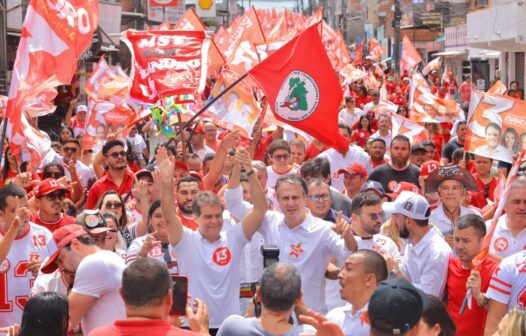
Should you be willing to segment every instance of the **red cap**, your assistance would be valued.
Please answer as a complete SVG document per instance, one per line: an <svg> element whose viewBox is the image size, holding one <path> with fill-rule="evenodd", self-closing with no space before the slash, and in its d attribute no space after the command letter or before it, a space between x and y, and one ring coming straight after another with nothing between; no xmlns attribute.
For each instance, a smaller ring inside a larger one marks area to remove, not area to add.
<svg viewBox="0 0 526 336"><path fill-rule="evenodd" d="M346 173L351 174L355 174L360 175L363 177L367 177L367 171L365 167L360 163L354 163L350 166L348 166L344 169L341 169L336 173L341 174Z"/></svg>
<svg viewBox="0 0 526 336"><path fill-rule="evenodd" d="M59 228L53 232L53 238L58 248L56 252L44 260L41 270L42 273L47 274L54 272L58 267L55 261L62 248L70 243L75 238L88 234L83 227L77 224L69 224Z"/></svg>
<svg viewBox="0 0 526 336"><path fill-rule="evenodd" d="M198 124L195 129L194 132L196 134L205 134L204 129L203 131L203 126L200 124Z"/></svg>
<svg viewBox="0 0 526 336"><path fill-rule="evenodd" d="M402 181L401 183L400 181L394 190L393 193L387 194L392 200L394 200L404 191L408 191L416 193L423 196L423 194L420 188L414 184L408 182Z"/></svg>
<svg viewBox="0 0 526 336"><path fill-rule="evenodd" d="M425 178L427 178L431 173L432 172L438 168L442 165L438 162L434 160L430 160L425 162L421 165L420 172L420 177Z"/></svg>
<svg viewBox="0 0 526 336"><path fill-rule="evenodd" d="M189 168L188 167L185 163L180 161L176 161L175 164L174 168L178 167L183 169L189 172L190 172Z"/></svg>
<svg viewBox="0 0 526 336"><path fill-rule="evenodd" d="M65 186L64 186L55 179L51 178L47 178L39 183L37 187L35 189L35 198L39 198L46 195L58 190L63 190L67 192L67 193L71 193L71 189Z"/></svg>

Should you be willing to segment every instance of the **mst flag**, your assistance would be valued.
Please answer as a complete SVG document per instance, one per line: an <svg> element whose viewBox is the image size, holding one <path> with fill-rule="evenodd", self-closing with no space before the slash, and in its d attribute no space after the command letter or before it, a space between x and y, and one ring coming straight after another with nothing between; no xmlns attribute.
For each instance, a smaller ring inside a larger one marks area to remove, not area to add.
<svg viewBox="0 0 526 336"><path fill-rule="evenodd" d="M317 25L313 25L307 29L249 71L249 75L260 85L265 92L271 109L278 119L306 132L329 146L333 147L339 151L346 151L349 145L349 140L339 134L337 123L339 104L342 98L342 90L320 38Z"/></svg>
<svg viewBox="0 0 526 336"><path fill-rule="evenodd" d="M208 49L210 40L204 31L137 31L129 30L122 33L121 38L128 47L132 55L133 63L131 72L132 84L130 94L133 98L143 102L154 103L162 96L193 94L201 93L205 88Z"/></svg>

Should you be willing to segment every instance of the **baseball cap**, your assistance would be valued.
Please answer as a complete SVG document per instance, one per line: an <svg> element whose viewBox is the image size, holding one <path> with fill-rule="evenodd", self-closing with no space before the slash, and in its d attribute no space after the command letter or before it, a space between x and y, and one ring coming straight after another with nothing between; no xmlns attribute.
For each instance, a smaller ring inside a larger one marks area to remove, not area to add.
<svg viewBox="0 0 526 336"><path fill-rule="evenodd" d="M424 151L425 152L426 150L423 144L419 143L420 144L415 144L411 146L411 153L413 153L420 150L420 151Z"/></svg>
<svg viewBox="0 0 526 336"><path fill-rule="evenodd" d="M69 187L64 186L55 179L53 178L48 178L43 180L39 183L35 189L35 197L38 198L49 194L55 191L60 190L66 191L67 193L71 193L71 191Z"/></svg>
<svg viewBox="0 0 526 336"><path fill-rule="evenodd" d="M429 305L428 297L420 290L414 287L411 283L404 279L395 278L397 279L389 279L381 282L372 294L368 307L368 315L370 323L372 329L383 333L396 335L405 333L418 324L422 315Z"/></svg>
<svg viewBox="0 0 526 336"><path fill-rule="evenodd" d="M178 167L189 172L190 171L188 167L185 163L180 161L176 161L175 164L174 168L177 168Z"/></svg>
<svg viewBox="0 0 526 336"><path fill-rule="evenodd" d="M427 200L423 196L413 192L409 191L402 191L398 196L395 201L391 202L386 202L382 204L382 209L386 212L390 214L403 214L403 215L416 220L425 220L429 218L430 214L430 208Z"/></svg>
<svg viewBox="0 0 526 336"><path fill-rule="evenodd" d="M390 200L395 200L400 194L401 192L405 191L409 191L413 192L417 194L423 195L423 194L420 188L414 184L407 182L403 181L398 183L396 187L393 191L393 193L387 193L387 195L392 199Z"/></svg>
<svg viewBox="0 0 526 336"><path fill-rule="evenodd" d="M420 177L425 178L427 178L431 173L432 172L441 166L439 162L434 160L430 160L423 163L420 168Z"/></svg>
<svg viewBox="0 0 526 336"><path fill-rule="evenodd" d="M77 105L76 110L77 113L82 112L87 112L88 110L87 106L83 104L79 104L81 105Z"/></svg>
<svg viewBox="0 0 526 336"><path fill-rule="evenodd" d="M55 261L62 248L71 243L74 238L77 238L88 234L83 227L77 224L70 224L61 227L57 229L53 232L53 239L57 246L57 251L53 254L44 260L41 270L42 273L47 274L54 272L58 267Z"/></svg>
<svg viewBox="0 0 526 336"><path fill-rule="evenodd" d="M380 196L384 196L385 192L385 190L382 185L382 184L376 181L372 180L370 180L362 185L360 192L364 192L369 191L371 190L376 192Z"/></svg>
<svg viewBox="0 0 526 336"><path fill-rule="evenodd" d="M93 235L97 235L112 230L107 225L106 221L102 215L100 214L99 210L85 210L83 213L83 225L85 229L89 234Z"/></svg>
<svg viewBox="0 0 526 336"><path fill-rule="evenodd" d="M140 170L135 173L135 177L138 179L140 179L142 177L151 177L153 180L153 175L151 171L147 169L144 169Z"/></svg>
<svg viewBox="0 0 526 336"><path fill-rule="evenodd" d="M195 128L195 129L190 128L186 130L192 132L195 134L205 134L205 133L201 124L198 124Z"/></svg>
<svg viewBox="0 0 526 336"><path fill-rule="evenodd" d="M355 163L351 165L346 167L345 169L341 169L336 173L341 174L345 173L352 174L361 175L362 177L366 177L367 175L367 171L365 167L360 163Z"/></svg>

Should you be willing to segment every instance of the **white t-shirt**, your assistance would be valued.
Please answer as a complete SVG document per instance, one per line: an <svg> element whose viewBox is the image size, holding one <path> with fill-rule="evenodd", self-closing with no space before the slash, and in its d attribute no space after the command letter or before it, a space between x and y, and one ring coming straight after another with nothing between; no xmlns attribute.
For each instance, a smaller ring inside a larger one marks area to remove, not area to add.
<svg viewBox="0 0 526 336"><path fill-rule="evenodd" d="M433 295L439 298L443 296L447 278L448 260L453 254L451 249L437 228L432 227L424 237L414 246L409 240L407 243L402 261L401 271L407 276L413 285L427 294Z"/></svg>
<svg viewBox="0 0 526 336"><path fill-rule="evenodd" d="M86 189L88 184L89 179L94 176L90 168L83 163L79 159L75 163L75 167L83 188ZM53 150L49 150L43 160L42 165L45 166L46 164L53 163L65 166L64 160L62 156L57 153ZM69 171L64 167L65 175L69 178L71 178Z"/></svg>
<svg viewBox="0 0 526 336"><path fill-rule="evenodd" d="M488 298L492 299L500 303L508 305L507 309L508 311L515 307L518 307L522 309L526 309L526 252L524 250L503 259L500 264L495 270L492 277L486 294Z"/></svg>
<svg viewBox="0 0 526 336"><path fill-rule="evenodd" d="M429 219L429 223L434 225L444 236L453 234L454 226L450 219L446 216L444 210L442 202L436 209L432 210ZM480 215L478 212L470 208L460 206L460 216L471 214L475 214Z"/></svg>
<svg viewBox="0 0 526 336"><path fill-rule="evenodd" d="M370 336L370 326L368 322L368 318L363 315L367 315L367 305L361 309L357 311L353 316L352 311L352 305L349 303L341 307L336 308L330 311L326 316L328 320L337 324L346 336Z"/></svg>
<svg viewBox="0 0 526 336"><path fill-rule="evenodd" d="M275 188L276 183L279 177L291 174L296 174L297 170L297 169L292 167L287 171L283 173L279 173L274 170L272 166L268 166L267 169L268 178L267 179L267 187L270 188Z"/></svg>
<svg viewBox="0 0 526 336"><path fill-rule="evenodd" d="M0 265L0 327L9 326L16 323L20 325L23 310L29 298L30 293L35 277L27 270L28 263L39 259L43 261L49 256L56 252L57 248L50 231L46 228L30 222L28 232L21 237L15 239L5 259ZM2 240L4 235L0 232L0 240Z"/></svg>
<svg viewBox="0 0 526 336"><path fill-rule="evenodd" d="M340 122L342 122L351 127L357 122L359 121L360 117L365 115L365 113L362 109L356 108L354 108L354 112L352 114L350 113L349 112L347 108L343 108L345 109L340 110L338 117Z"/></svg>
<svg viewBox="0 0 526 336"><path fill-rule="evenodd" d="M79 294L96 298L96 301L86 313L81 321L83 334L87 335L95 328L113 323L116 319L126 319L126 312L124 302L118 291L122 286L122 274L125 268L124 260L115 253L110 251L101 250L83 258L78 267L76 274L72 292Z"/></svg>
<svg viewBox="0 0 526 336"><path fill-rule="evenodd" d="M284 215L275 211L267 211L258 232L262 234L266 244L277 245L280 251L279 261L288 262L295 266L301 274L302 282L303 299L306 305L317 312L323 313L327 312L325 301L325 272L331 256L335 256L339 261L343 261L350 253L341 237L331 230L333 224L312 216L309 212L305 220L298 226L293 229L288 228L284 222ZM230 212L237 218L243 218L253 206L242 200L242 187L234 189L226 189L224 199Z"/></svg>
<svg viewBox="0 0 526 336"><path fill-rule="evenodd" d="M496 228L491 240L490 247L490 252L491 252L500 257L505 258L511 255L526 249L526 228L521 231L520 233L515 236L510 232L506 224L507 215L503 214L498 220ZM491 225L491 220L486 222L488 231Z"/></svg>
<svg viewBox="0 0 526 336"><path fill-rule="evenodd" d="M361 147L354 145L350 145L348 150L344 156L339 152L332 148L329 149L319 154L318 157L323 157L329 160L331 175L331 186L338 190L342 190L346 188L343 182L344 174L340 174L337 172L341 169L346 169L346 167L351 165L356 162L361 163L366 169L369 175L372 170L372 164L369 156Z"/></svg>
<svg viewBox="0 0 526 336"><path fill-rule="evenodd" d="M144 158L143 153L144 149L148 148L147 147L146 143L142 136L140 134L136 134L134 137L128 136L126 140L131 143L132 149L132 150L136 156L139 160Z"/></svg>
<svg viewBox="0 0 526 336"><path fill-rule="evenodd" d="M244 233L242 225L235 225L232 229L221 232L220 237L217 241L210 243L197 231L193 231L185 227L182 239L172 247L178 257L179 269L180 274L188 276L188 283L189 293L192 297L201 299L207 305L209 316L209 328L218 328L226 317L235 314L240 315L239 298L239 289L240 277L239 268L244 246L249 242Z"/></svg>
<svg viewBox="0 0 526 336"><path fill-rule="evenodd" d="M154 247L147 253L148 257L153 258L167 265L168 270L171 275L178 275L178 265L175 254L174 255L173 250L169 248L169 243L167 244L165 252L163 250L161 241L154 241ZM143 245L149 234L148 234L141 237L134 239L130 245L127 252L125 261L126 265L129 265L139 258L140 258L139 254ZM169 257L164 254L169 253Z"/></svg>

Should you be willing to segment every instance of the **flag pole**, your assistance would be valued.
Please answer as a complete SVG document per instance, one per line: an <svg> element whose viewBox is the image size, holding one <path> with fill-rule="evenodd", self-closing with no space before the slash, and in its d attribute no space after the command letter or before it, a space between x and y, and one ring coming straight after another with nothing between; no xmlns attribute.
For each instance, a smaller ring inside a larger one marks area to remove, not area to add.
<svg viewBox="0 0 526 336"><path fill-rule="evenodd" d="M8 120L7 116L4 116L2 128L2 131L0 139L0 158L3 154L4 148L4 142L6 137ZM5 157L4 160L7 160L7 157Z"/></svg>
<svg viewBox="0 0 526 336"><path fill-rule="evenodd" d="M220 98L249 75L246 73L240 77L230 85L227 87L222 91L215 97L210 101L207 103L193 116L184 124L183 131L187 127L198 117L203 113ZM173 140L175 138L170 138L164 145L165 147L169 145ZM179 132L181 132L181 129L179 129Z"/></svg>

